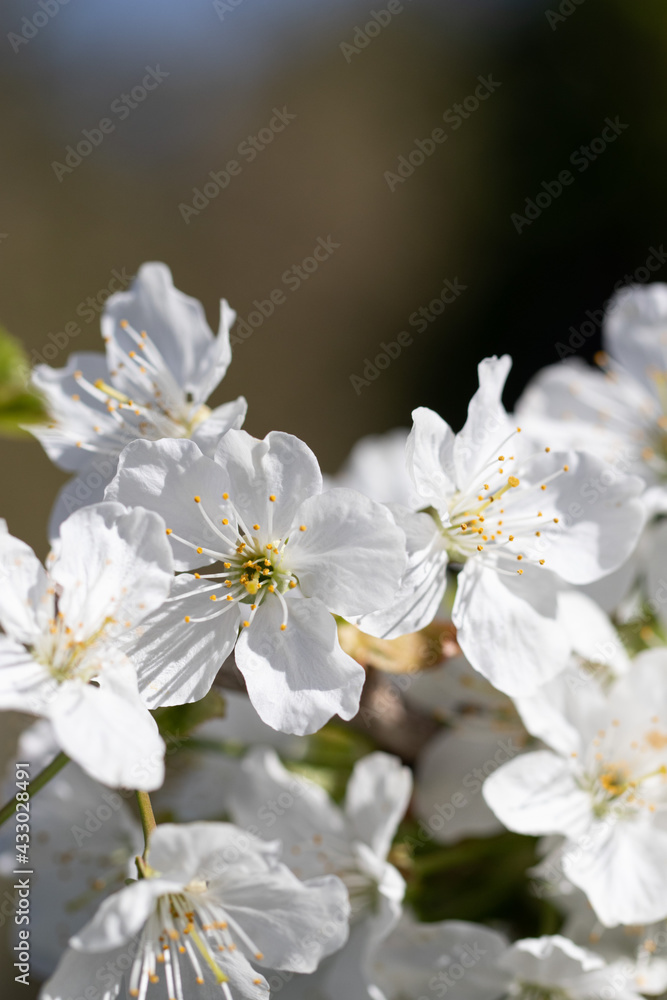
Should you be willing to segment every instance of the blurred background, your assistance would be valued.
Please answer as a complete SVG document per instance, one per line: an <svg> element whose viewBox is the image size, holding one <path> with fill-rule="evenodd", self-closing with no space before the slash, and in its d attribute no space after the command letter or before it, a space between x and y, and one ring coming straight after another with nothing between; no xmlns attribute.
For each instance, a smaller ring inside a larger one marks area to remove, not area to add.
<svg viewBox="0 0 667 1000"><path fill-rule="evenodd" d="M532 372L570 352L589 358L599 346L600 311L616 286L630 281L667 280L664 110L667 93L665 11L659 0L630 5L616 0L311 0L4 0L0 9L0 288L0 323L22 341L30 358L62 366L71 351L99 349L99 313L110 290L126 285L143 260L168 262L177 287L202 300L216 329L219 297L225 296L243 320L278 287L286 298L239 347L214 404L245 394L250 404L246 429L259 437L276 427L306 439L326 471L335 471L358 436L408 424L413 406L431 405L458 429L476 382L476 364L487 354L509 351L515 357L506 400L511 404ZM65 479L32 440L0 440L0 512L11 530L45 554L47 517L56 491ZM385 371L373 367L374 358L404 330L413 337ZM113 126L80 162L71 152L106 117ZM232 159L241 167L209 200L203 189ZM320 240L331 248L313 273L298 270ZM569 170L573 181L558 191L561 171ZM280 111L283 130L270 130Z"/></svg>

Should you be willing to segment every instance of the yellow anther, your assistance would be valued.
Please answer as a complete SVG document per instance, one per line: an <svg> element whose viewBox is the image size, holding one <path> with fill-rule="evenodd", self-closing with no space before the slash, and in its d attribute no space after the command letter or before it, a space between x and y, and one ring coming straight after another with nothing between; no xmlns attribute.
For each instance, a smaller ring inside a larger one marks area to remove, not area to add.
<svg viewBox="0 0 667 1000"><path fill-rule="evenodd" d="M540 559L539 562L540 565L544 565L545 564L545 560L544 559Z"/></svg>
<svg viewBox="0 0 667 1000"><path fill-rule="evenodd" d="M564 465L562 470L566 472L569 471L569 465Z"/></svg>
<svg viewBox="0 0 667 1000"><path fill-rule="evenodd" d="M250 623L248 620L246 620L242 623L244 627L249 627Z"/></svg>
<svg viewBox="0 0 667 1000"><path fill-rule="evenodd" d="M79 401L80 400L80 396L77 394L72 394L71 398L75 401Z"/></svg>
<svg viewBox="0 0 667 1000"><path fill-rule="evenodd" d="M123 328L127 328L129 324L128 325L128 321L124 319L120 321L120 326Z"/></svg>
<svg viewBox="0 0 667 1000"><path fill-rule="evenodd" d="M191 619L190 620L190 616L185 616L184 621L187 623L189 623Z"/></svg>
<svg viewBox="0 0 667 1000"><path fill-rule="evenodd" d="M505 460L505 456L503 455L502 455L498 457L498 461L501 462L502 462Z"/></svg>
<svg viewBox="0 0 667 1000"><path fill-rule="evenodd" d="M253 530L260 530L260 525L256 523L257 524L253 524Z"/></svg>
<svg viewBox="0 0 667 1000"><path fill-rule="evenodd" d="M280 627L281 631L285 631L287 626L284 622Z"/></svg>
<svg viewBox="0 0 667 1000"><path fill-rule="evenodd" d="M196 503L200 503L201 501L201 497L197 495L193 498Z"/></svg>
<svg viewBox="0 0 667 1000"><path fill-rule="evenodd" d="M484 484L483 489L485 490L489 490L489 488L490 488L488 484Z"/></svg>
<svg viewBox="0 0 667 1000"><path fill-rule="evenodd" d="M514 476L510 476L508 480L509 485L514 488L519 486L520 482L518 478Z"/></svg>
<svg viewBox="0 0 667 1000"><path fill-rule="evenodd" d="M228 525L229 523L229 519L227 518L223 518L222 520L222 524L224 525Z"/></svg>
<svg viewBox="0 0 667 1000"><path fill-rule="evenodd" d="M553 518L553 522L555 523L559 523L559 518Z"/></svg>
<svg viewBox="0 0 667 1000"><path fill-rule="evenodd" d="M173 529L167 528L166 530L166 534L169 535L173 533Z"/></svg>
<svg viewBox="0 0 667 1000"><path fill-rule="evenodd" d="M229 594L231 595L227 595L226 598L227 601L232 601L233 599L233 595Z"/></svg>
<svg viewBox="0 0 667 1000"><path fill-rule="evenodd" d="M517 427L516 429L517 433L520 433L522 429L520 428L522 427Z"/></svg>
<svg viewBox="0 0 667 1000"><path fill-rule="evenodd" d="M201 576L197 571L196 573L195 571L194 576L196 579L200 579L201 577Z"/></svg>
<svg viewBox="0 0 667 1000"><path fill-rule="evenodd" d="M294 589L297 585L296 581L292 580L291 580L288 585L290 589Z"/></svg>
<svg viewBox="0 0 667 1000"><path fill-rule="evenodd" d="M301 532L305 532L307 530L307 526L302 524L299 529Z"/></svg>
<svg viewBox="0 0 667 1000"><path fill-rule="evenodd" d="M202 554L203 550L204 549L200 546L199 548L198 546L196 550L198 554Z"/></svg>
<svg viewBox="0 0 667 1000"><path fill-rule="evenodd" d="M263 960L264 956L263 953L259 952L258 951L255 955L256 960L260 961Z"/></svg>
<svg viewBox="0 0 667 1000"><path fill-rule="evenodd" d="M517 560L521 561L523 558L523 557L520 553L517 557Z"/></svg>
<svg viewBox="0 0 667 1000"><path fill-rule="evenodd" d="M483 545L479 544L477 547L478 552L479 551L482 551L484 547Z"/></svg>
<svg viewBox="0 0 667 1000"><path fill-rule="evenodd" d="M513 535L509 535L509 541L513 541L514 540L514 536Z"/></svg>
<svg viewBox="0 0 667 1000"><path fill-rule="evenodd" d="M253 611L257 610L258 605L254 604L252 605L251 606L251 610Z"/></svg>
<svg viewBox="0 0 667 1000"><path fill-rule="evenodd" d="M226 491L222 494L222 498L225 500L229 499L229 495Z"/></svg>
<svg viewBox="0 0 667 1000"><path fill-rule="evenodd" d="M209 596L211 601L215 601L217 600L217 596L214 594Z"/></svg>
<svg viewBox="0 0 667 1000"><path fill-rule="evenodd" d="M549 453L551 450L551 448L549 447L545 447L545 452Z"/></svg>
<svg viewBox="0 0 667 1000"><path fill-rule="evenodd" d="M520 569L516 571L519 575L523 575L524 570Z"/></svg>
<svg viewBox="0 0 667 1000"><path fill-rule="evenodd" d="M547 488L545 484L541 485L540 489L544 491Z"/></svg>
<svg viewBox="0 0 667 1000"><path fill-rule="evenodd" d="M269 497L269 499L271 502L275 502L276 500L276 496L273 494L272 493Z"/></svg>
<svg viewBox="0 0 667 1000"><path fill-rule="evenodd" d="M227 562L225 562L224 561L223 566L225 569L229 569L231 567L231 563Z"/></svg>

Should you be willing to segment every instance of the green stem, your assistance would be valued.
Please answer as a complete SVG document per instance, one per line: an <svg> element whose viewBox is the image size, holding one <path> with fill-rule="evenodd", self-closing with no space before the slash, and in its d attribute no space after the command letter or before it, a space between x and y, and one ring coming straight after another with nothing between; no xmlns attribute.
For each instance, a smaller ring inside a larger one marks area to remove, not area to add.
<svg viewBox="0 0 667 1000"><path fill-rule="evenodd" d="M149 794L147 792L137 790L136 794L141 820L145 845L143 855L143 861L145 862L147 856L150 836L152 832L157 826Z"/></svg>
<svg viewBox="0 0 667 1000"><path fill-rule="evenodd" d="M28 787L28 793L31 798L34 795L52 779L68 763L70 759L64 752L60 752L30 783ZM0 810L0 827L16 812L18 804L15 797L5 804Z"/></svg>

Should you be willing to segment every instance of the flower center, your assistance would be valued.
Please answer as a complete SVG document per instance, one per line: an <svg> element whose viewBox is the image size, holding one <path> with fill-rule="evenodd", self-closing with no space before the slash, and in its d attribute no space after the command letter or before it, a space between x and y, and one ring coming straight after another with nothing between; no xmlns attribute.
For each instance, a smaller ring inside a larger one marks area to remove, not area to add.
<svg viewBox="0 0 667 1000"><path fill-rule="evenodd" d="M160 897L153 912L145 925L129 977L129 996L145 1000L151 984L158 984L164 976L167 997L171 1000L185 1000L181 967L181 960L188 962L199 985L203 985L207 980L220 987L226 1000L233 1000L228 984L230 980L224 970L225 956L238 950L235 938L241 941L260 962L264 957L241 927L216 904L205 898L208 887L204 880L195 879L180 893ZM263 979L256 978L252 980L253 987L264 986Z"/></svg>
<svg viewBox="0 0 667 1000"><path fill-rule="evenodd" d="M287 629L288 607L283 594L298 587L298 580L287 564L286 549L289 539L274 538L271 522L264 528L257 522L248 527L230 499L229 494L225 492L218 510L214 514L209 511L201 496L195 495L193 499L201 516L213 535L211 546L203 546L177 535L168 527L167 532L173 539L222 564L222 571L210 573L193 573L196 579L211 582L188 594L177 594L169 601L179 601L188 596L208 594L211 602L216 604L224 600L224 606L210 614L198 617L185 616L185 623L206 622L225 613L234 606L243 605L246 615L242 623L243 627L249 627L259 606L269 595L280 602L282 611L281 631ZM275 503L275 494L270 494L269 500ZM300 531L308 530L306 525L300 525Z"/></svg>

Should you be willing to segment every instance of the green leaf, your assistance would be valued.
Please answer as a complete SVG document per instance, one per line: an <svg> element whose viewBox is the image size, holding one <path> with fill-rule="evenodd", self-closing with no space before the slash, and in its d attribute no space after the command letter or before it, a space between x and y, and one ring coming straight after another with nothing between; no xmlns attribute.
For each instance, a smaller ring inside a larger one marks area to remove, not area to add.
<svg viewBox="0 0 667 1000"><path fill-rule="evenodd" d="M0 434L15 436L25 434L20 425L44 421L48 416L42 400L29 386L29 376L30 366L26 355L20 343L8 333L4 328L0 327Z"/></svg>

